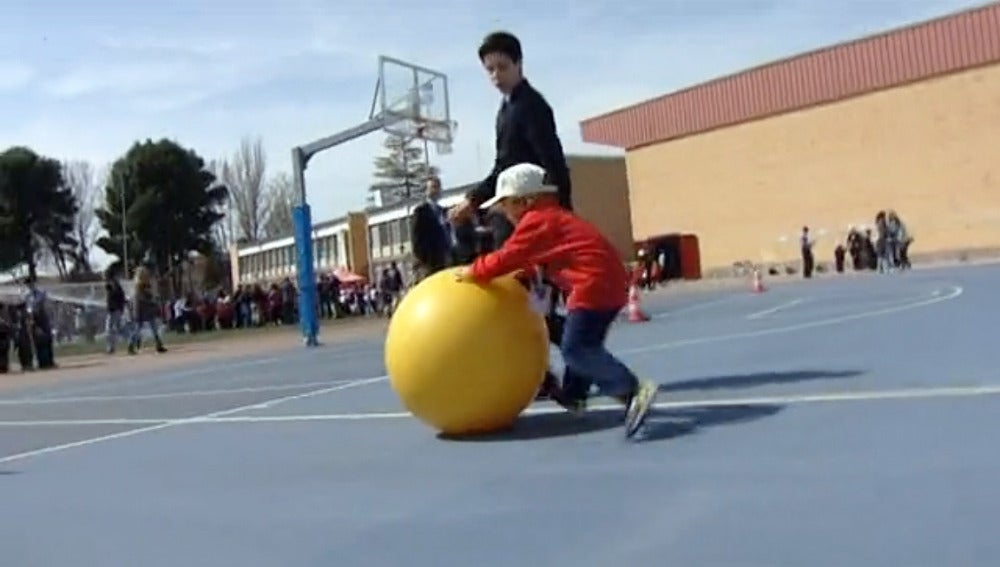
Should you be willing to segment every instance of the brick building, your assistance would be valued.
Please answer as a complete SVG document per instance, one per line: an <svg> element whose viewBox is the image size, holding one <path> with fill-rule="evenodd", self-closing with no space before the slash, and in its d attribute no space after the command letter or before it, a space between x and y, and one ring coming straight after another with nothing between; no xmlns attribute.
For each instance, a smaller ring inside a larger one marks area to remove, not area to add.
<svg viewBox="0 0 1000 567"><path fill-rule="evenodd" d="M1000 246L1000 38L1000 5L993 4L771 63L583 121L581 125L584 141L625 148L633 235L638 240L673 232L697 235L702 267L726 268L739 261L784 262L798 259L797 238L803 224L827 233L816 242L817 260L828 261L850 225L873 225L877 210L895 209L915 237L914 254Z"/></svg>

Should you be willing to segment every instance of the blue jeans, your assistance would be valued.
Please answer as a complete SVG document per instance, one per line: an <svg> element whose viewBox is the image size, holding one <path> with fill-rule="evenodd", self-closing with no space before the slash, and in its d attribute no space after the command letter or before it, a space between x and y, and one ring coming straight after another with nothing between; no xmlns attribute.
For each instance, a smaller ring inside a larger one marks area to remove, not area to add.
<svg viewBox="0 0 1000 567"><path fill-rule="evenodd" d="M604 344L609 330L620 310L601 311L581 309L575 309L568 312L566 319L561 344L562 356L567 369L564 385L567 395L577 398L584 398L592 383L597 385L601 395L613 397L628 395L634 392L638 386L638 380L631 370L608 351Z"/></svg>

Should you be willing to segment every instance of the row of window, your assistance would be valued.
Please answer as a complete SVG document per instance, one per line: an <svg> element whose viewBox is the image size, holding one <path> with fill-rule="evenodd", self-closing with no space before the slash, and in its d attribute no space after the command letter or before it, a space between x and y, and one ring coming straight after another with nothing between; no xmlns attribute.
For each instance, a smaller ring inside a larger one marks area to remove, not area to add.
<svg viewBox="0 0 1000 567"><path fill-rule="evenodd" d="M368 226L369 246L369 257L374 265L389 259L400 259L411 252L410 231L410 217L405 217L375 224ZM239 257L239 276L241 281L246 282L286 276L293 272L297 263L296 258L296 248L293 244L245 256ZM314 240L314 269L332 269L346 264L346 258L341 258L339 235L332 235ZM346 231L342 237L347 238Z"/></svg>
<svg viewBox="0 0 1000 567"><path fill-rule="evenodd" d="M239 258L239 279L244 282L283 276L288 274L296 267L296 248L294 244L268 250L245 256ZM335 234L314 240L314 269L333 269L340 266L345 261L340 256L339 244L341 239Z"/></svg>
<svg viewBox="0 0 1000 567"><path fill-rule="evenodd" d="M409 253L411 249L410 236L410 217L405 217L400 219L392 220L369 226L369 243L371 259L376 260L401 256Z"/></svg>

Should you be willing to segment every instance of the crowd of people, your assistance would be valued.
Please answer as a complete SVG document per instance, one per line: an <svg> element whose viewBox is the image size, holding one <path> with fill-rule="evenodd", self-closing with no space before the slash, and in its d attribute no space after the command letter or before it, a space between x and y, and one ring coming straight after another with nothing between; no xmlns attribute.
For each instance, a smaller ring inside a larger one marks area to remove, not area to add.
<svg viewBox="0 0 1000 567"><path fill-rule="evenodd" d="M845 242L837 244L834 250L834 268L837 273L843 273L846 269L846 260L849 255L853 271L875 271L883 274L910 269L909 249L914 239L897 213L893 210L881 210L876 214L874 222L874 231L870 228L849 227ZM810 236L808 227L804 227L801 238L801 243L804 277L811 277L814 266L813 249L814 243Z"/></svg>
<svg viewBox="0 0 1000 567"><path fill-rule="evenodd" d="M0 374L9 373L11 353L15 355L23 372L38 369L50 369L56 367L54 352L54 335L50 307L46 293L36 285L36 280L28 277L22 282L27 289L19 298L6 298L0 302Z"/></svg>
<svg viewBox="0 0 1000 567"><path fill-rule="evenodd" d="M9 372L11 359L17 360L22 371L55 368L54 351L58 345L77 342L92 343L103 340L107 354L114 354L122 344L128 353L137 354L147 337L157 352L166 353L164 333L195 333L299 324L298 288L289 277L274 282L238 285L232 290L221 288L200 292L188 291L172 299L162 297L154 287L153 266L146 262L136 270L130 285L124 285L118 273L110 271L104 275L102 299L84 300L50 296L34 282L26 279L19 282L24 291L0 298L0 373ZM319 274L317 284L317 315L322 319L389 316L405 290L404 277L395 262L383 269L375 283L354 275L345 283L332 273Z"/></svg>

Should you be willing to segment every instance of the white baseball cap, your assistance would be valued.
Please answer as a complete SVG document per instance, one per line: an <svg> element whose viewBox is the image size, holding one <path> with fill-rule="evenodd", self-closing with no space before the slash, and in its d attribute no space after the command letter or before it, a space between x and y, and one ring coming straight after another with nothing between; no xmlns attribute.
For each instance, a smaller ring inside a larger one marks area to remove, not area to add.
<svg viewBox="0 0 1000 567"><path fill-rule="evenodd" d="M516 197L525 197L538 194L551 193L556 193L558 190L556 186L545 183L545 171L542 167L529 163L520 163L507 168L500 173L497 178L495 196L483 203L480 209L489 209L505 198Z"/></svg>

